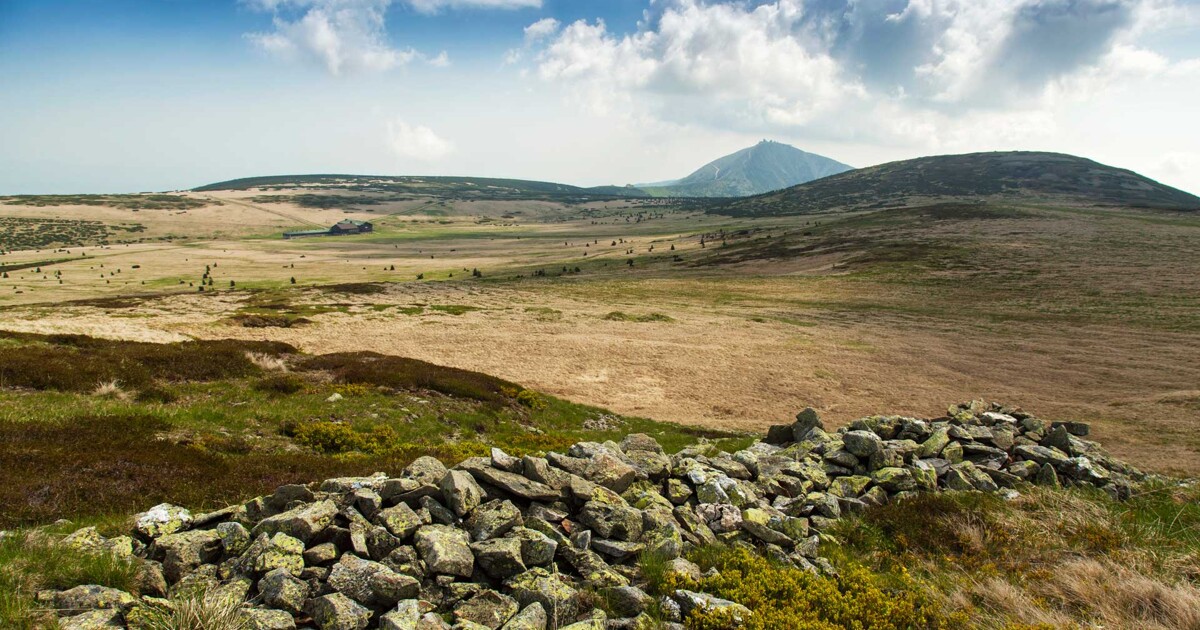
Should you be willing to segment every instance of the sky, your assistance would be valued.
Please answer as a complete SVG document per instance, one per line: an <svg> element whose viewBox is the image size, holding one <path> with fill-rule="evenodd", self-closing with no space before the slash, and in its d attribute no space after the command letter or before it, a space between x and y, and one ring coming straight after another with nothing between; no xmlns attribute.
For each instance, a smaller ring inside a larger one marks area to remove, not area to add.
<svg viewBox="0 0 1200 630"><path fill-rule="evenodd" d="M311 173L462 175L532 179L587 185L651 182L682 177L706 162L764 139L779 141L859 167L927 155L998 150L1040 150L1070 153L1134 171L1198 194L1200 185L1200 0L0 0L0 194L160 191L255 175Z"/></svg>

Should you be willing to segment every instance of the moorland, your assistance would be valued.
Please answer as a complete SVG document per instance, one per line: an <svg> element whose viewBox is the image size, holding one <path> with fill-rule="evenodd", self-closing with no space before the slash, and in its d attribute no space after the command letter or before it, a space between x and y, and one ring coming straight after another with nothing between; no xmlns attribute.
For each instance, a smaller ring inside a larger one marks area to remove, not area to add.
<svg viewBox="0 0 1200 630"><path fill-rule="evenodd" d="M653 198L632 187L582 188L509 179L323 176L254 178L162 194L0 197L0 429L5 435L2 528L46 525L59 518L119 530L129 514L162 499L206 509L269 492L278 485L400 468L422 453L452 463L497 445L521 456L640 432L652 435L670 452L700 442L733 452L806 406L816 409L831 429L879 412L925 417L945 413L947 401L986 399L1017 403L1050 420L1087 422L1108 451L1148 472L1195 477L1200 468L1200 212L1200 200L1130 173L1054 154L1019 154L861 169L774 193L736 199ZM1049 567L1145 577L1150 591L1195 580L1199 518L1188 490L1163 486L1132 506L1092 494L1034 493L1021 504L944 498L870 513L841 533L849 562L866 563L885 580L901 580L906 562L922 568L950 608L970 611L992 627L1107 620L1112 627L1182 627L1169 618L1101 611L1103 594L1088 593L1076 609L1057 596L1036 604ZM324 228L346 218L373 223L368 234L284 240L286 230ZM1004 559L1004 548L1039 537L1031 552ZM31 605L27 599L5 600L15 620Z"/></svg>

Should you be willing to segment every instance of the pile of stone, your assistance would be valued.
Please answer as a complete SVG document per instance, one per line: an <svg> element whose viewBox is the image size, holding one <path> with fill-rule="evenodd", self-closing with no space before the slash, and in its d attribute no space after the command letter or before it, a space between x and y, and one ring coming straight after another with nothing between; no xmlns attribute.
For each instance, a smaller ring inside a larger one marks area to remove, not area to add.
<svg viewBox="0 0 1200 630"><path fill-rule="evenodd" d="M643 558L697 580L701 570L683 557L690 548L716 543L752 546L776 559L813 572L835 572L818 554L821 532L841 516L926 491L947 490L1015 493L1025 484L1099 486L1121 499L1143 476L1087 440L1088 426L1078 423L1046 423L1017 409L977 402L951 407L946 417L930 420L890 416L867 417L829 434L811 409L800 413L793 424L772 427L766 439L731 455L702 443L669 456L647 435L629 435L619 443L577 443L566 452L516 458L494 448L490 458L471 458L450 469L431 457L419 458L394 478L383 474L279 487L273 494L196 517L183 508L163 504L137 516L133 535L106 539L87 527L66 538L65 544L135 557L142 565L141 597L93 585L38 595L59 612L64 629L138 627L150 609L170 608L169 595L193 591L242 603L241 613L250 628L343 630L648 628L675 627L694 610L724 609L734 621L753 614L742 606L704 593L677 590L657 600L644 590Z"/></svg>

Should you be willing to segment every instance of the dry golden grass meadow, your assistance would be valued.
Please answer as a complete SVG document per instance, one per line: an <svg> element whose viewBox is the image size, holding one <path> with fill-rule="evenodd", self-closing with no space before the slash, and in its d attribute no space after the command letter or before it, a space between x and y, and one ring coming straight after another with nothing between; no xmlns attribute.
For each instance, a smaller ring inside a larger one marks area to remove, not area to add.
<svg viewBox="0 0 1200 630"><path fill-rule="evenodd" d="M369 349L484 372L563 398L626 414L707 427L759 431L810 405L835 425L875 412L937 416L948 401L983 398L1020 404L1047 418L1091 421L1096 438L1117 455L1150 470L1190 475L1200 468L1200 235L1200 219L1182 213L1035 205L940 205L875 212L776 218L732 218L634 201L563 204L545 201L465 201L431 196L359 206L351 194L334 210L302 207L284 190L183 193L199 203L184 210L0 203L0 218L95 222L111 227L106 244L58 242L24 249L0 245L8 277L0 280L0 329L153 341L234 338L286 341L310 353ZM282 231L325 226L346 217L374 221L372 235L283 240ZM265 314L300 321L288 327L247 325L246 316ZM213 283L199 292L205 272Z"/></svg>

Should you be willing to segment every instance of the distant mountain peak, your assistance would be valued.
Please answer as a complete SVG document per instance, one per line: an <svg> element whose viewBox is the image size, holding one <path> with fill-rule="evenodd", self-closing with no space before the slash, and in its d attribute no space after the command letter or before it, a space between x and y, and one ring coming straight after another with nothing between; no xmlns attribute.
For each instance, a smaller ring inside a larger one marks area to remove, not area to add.
<svg viewBox="0 0 1200 630"><path fill-rule="evenodd" d="M852 167L823 156L803 151L790 145L764 138L756 144L720 158L701 167L683 179L642 186L647 191L660 196L729 197L749 196L781 189L851 170Z"/></svg>

